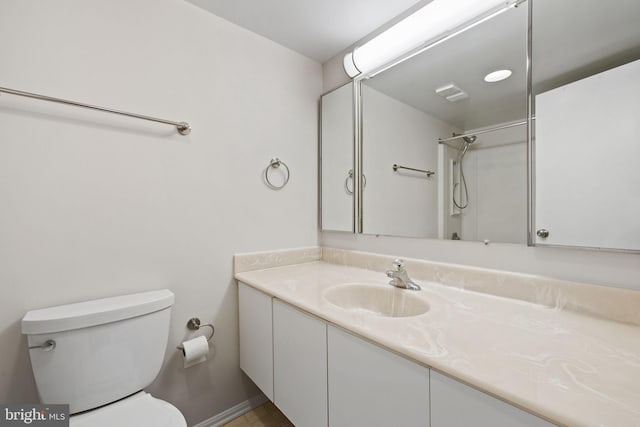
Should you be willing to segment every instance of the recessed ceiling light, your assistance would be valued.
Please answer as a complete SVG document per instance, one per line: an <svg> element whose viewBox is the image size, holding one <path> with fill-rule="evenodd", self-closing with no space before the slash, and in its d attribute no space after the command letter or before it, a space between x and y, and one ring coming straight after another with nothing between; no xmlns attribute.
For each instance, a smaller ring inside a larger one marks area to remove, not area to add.
<svg viewBox="0 0 640 427"><path fill-rule="evenodd" d="M494 82L498 82L504 80L508 78L512 75L512 71L507 69L502 69L504 70L499 70L492 72L488 74L484 77L484 81L493 83Z"/></svg>

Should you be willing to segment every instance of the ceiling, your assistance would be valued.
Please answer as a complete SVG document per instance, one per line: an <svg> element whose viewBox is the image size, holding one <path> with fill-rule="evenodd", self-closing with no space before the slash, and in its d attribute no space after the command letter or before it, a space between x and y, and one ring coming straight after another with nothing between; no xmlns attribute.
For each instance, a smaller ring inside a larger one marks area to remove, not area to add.
<svg viewBox="0 0 640 427"><path fill-rule="evenodd" d="M200 0L186 0L225 19L321 63L326 61L421 1L417 0Z"/></svg>

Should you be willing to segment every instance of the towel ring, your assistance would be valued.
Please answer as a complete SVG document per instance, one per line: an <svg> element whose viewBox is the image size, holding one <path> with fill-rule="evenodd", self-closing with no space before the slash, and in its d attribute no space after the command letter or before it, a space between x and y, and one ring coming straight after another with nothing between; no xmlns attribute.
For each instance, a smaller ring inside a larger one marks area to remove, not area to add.
<svg viewBox="0 0 640 427"><path fill-rule="evenodd" d="M194 331L198 330L203 327L211 327L211 334L206 338L208 342L211 340L215 333L215 327L211 323L201 324L201 319L195 317L188 320L186 327L190 330ZM182 350L185 348L181 345L176 347L178 350Z"/></svg>
<svg viewBox="0 0 640 427"><path fill-rule="evenodd" d="M348 175L345 180L345 191L349 194L353 194L353 192L349 187L349 179L353 179L353 174L354 174L352 169L348 170ZM366 176L363 174L362 176L363 188L366 187Z"/></svg>
<svg viewBox="0 0 640 427"><path fill-rule="evenodd" d="M275 190L279 190L285 187L289 181L290 175L290 171L287 165L277 157L271 159L269 165L265 168L264 173L264 178L266 183L270 188ZM269 171L271 168L276 169L283 165L286 171L286 177L283 183L279 186L275 185L270 181L269 176Z"/></svg>

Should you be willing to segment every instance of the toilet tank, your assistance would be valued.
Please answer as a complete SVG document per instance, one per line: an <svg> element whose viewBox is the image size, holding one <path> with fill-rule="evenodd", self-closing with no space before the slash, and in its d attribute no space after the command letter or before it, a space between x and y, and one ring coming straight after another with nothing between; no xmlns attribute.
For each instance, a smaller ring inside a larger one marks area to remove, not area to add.
<svg viewBox="0 0 640 427"><path fill-rule="evenodd" d="M162 365L167 344L170 320L170 311L174 301L174 294L168 290L158 290L36 310L27 313L22 320L22 333L28 335L28 347L41 346L49 340L55 341L55 348L33 348L29 350L33 372L41 402L48 404L69 404L71 413L81 412L107 404L139 391L150 384L157 376Z"/></svg>

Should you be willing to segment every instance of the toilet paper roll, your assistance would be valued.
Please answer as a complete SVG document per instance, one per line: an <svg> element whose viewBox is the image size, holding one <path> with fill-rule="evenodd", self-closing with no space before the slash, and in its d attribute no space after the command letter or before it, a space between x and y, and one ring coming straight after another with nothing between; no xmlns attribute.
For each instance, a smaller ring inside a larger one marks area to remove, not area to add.
<svg viewBox="0 0 640 427"><path fill-rule="evenodd" d="M188 368L197 364L204 362L209 352L209 347L207 339L203 336L197 336L199 337L189 340L182 342L183 351L184 367Z"/></svg>

